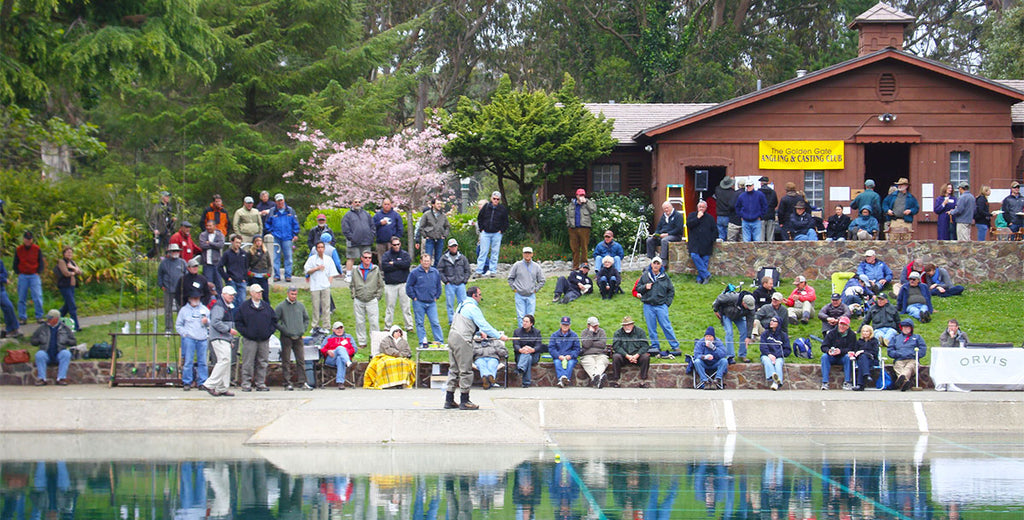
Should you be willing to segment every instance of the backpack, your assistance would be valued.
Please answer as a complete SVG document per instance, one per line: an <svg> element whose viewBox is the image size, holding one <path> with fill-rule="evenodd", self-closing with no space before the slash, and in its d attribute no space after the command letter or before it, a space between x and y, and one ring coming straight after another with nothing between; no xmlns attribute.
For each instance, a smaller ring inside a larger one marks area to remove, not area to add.
<svg viewBox="0 0 1024 520"><path fill-rule="evenodd" d="M884 368L879 370L880 374L875 383L876 389L882 390L886 390L892 388L893 382L892 378Z"/></svg>
<svg viewBox="0 0 1024 520"><path fill-rule="evenodd" d="M106 342L101 342L95 344L90 347L88 352L85 357L91 359L110 359L113 352L112 346ZM121 357L123 354L118 348L117 357Z"/></svg>
<svg viewBox="0 0 1024 520"><path fill-rule="evenodd" d="M810 339L806 338L798 338L793 341L793 351L796 357L811 359L813 358L813 352Z"/></svg>

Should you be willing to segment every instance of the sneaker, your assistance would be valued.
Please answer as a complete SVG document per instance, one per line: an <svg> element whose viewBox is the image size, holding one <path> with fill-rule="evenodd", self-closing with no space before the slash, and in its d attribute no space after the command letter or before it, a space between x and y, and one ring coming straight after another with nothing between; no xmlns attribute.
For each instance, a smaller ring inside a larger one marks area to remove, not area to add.
<svg viewBox="0 0 1024 520"><path fill-rule="evenodd" d="M745 357L741 357L736 361L743 363L751 363L751 361L749 358Z"/></svg>
<svg viewBox="0 0 1024 520"><path fill-rule="evenodd" d="M567 377L565 376L561 376L558 381L557 385L561 388L565 388L566 385L569 381Z"/></svg>
<svg viewBox="0 0 1024 520"><path fill-rule="evenodd" d="M650 388L650 386L649 382L645 381L641 381L638 386L640 388L645 388L643 389Z"/></svg>
<svg viewBox="0 0 1024 520"><path fill-rule="evenodd" d="M346 388L346 386L344 382L340 382L342 383L337 383L337 389L340 390L345 390Z"/></svg>
<svg viewBox="0 0 1024 520"><path fill-rule="evenodd" d="M250 392L252 391L252 387L250 386L244 386L240 389L244 392Z"/></svg>
<svg viewBox="0 0 1024 520"><path fill-rule="evenodd" d="M294 389L293 385L289 384L286 384L285 389L287 391L293 391Z"/></svg>
<svg viewBox="0 0 1024 520"><path fill-rule="evenodd" d="M269 387L265 386L258 386L256 389L256 391L261 392L267 392L270 390Z"/></svg>
<svg viewBox="0 0 1024 520"><path fill-rule="evenodd" d="M907 379L900 388L900 390L905 392L906 391L913 387L913 382L909 379Z"/></svg>
<svg viewBox="0 0 1024 520"><path fill-rule="evenodd" d="M820 388L820 389L824 391L828 391L830 389L828 383L823 383Z"/></svg>
<svg viewBox="0 0 1024 520"><path fill-rule="evenodd" d="M532 383L528 382L524 382L521 384L522 388L530 388L532 385Z"/></svg>
<svg viewBox="0 0 1024 520"><path fill-rule="evenodd" d="M301 390L308 391L312 391L314 388L307 383L303 383Z"/></svg>
<svg viewBox="0 0 1024 520"><path fill-rule="evenodd" d="M464 400L458 405L458 409L463 410L478 410L479 406L475 404L468 400Z"/></svg>
<svg viewBox="0 0 1024 520"><path fill-rule="evenodd" d="M596 376L591 378L588 384L588 386L592 387L596 387L599 380L600 376Z"/></svg>
<svg viewBox="0 0 1024 520"><path fill-rule="evenodd" d="M228 390L226 390L216 394L219 396L230 397L234 397L235 395L234 393Z"/></svg>
<svg viewBox="0 0 1024 520"><path fill-rule="evenodd" d="M771 390L776 391L778 390L779 386L779 385L777 382L773 381L770 386Z"/></svg>
<svg viewBox="0 0 1024 520"><path fill-rule="evenodd" d="M779 385L781 385L781 379L779 375L777 374L773 374L772 377L773 382Z"/></svg>
<svg viewBox="0 0 1024 520"><path fill-rule="evenodd" d="M908 382L906 378L902 375L899 375L891 388L895 390L896 389L902 389L903 385Z"/></svg>
<svg viewBox="0 0 1024 520"><path fill-rule="evenodd" d="M560 295L556 294L553 296L552 303L557 303L560 301L561 297Z"/></svg>
<svg viewBox="0 0 1024 520"><path fill-rule="evenodd" d="M44 379L37 379L34 384L36 385L34 386L43 386L47 385L47 381Z"/></svg>
<svg viewBox="0 0 1024 520"><path fill-rule="evenodd" d="M352 281L352 276L350 272L349 272L345 274L344 281L345 283L350 284Z"/></svg>
<svg viewBox="0 0 1024 520"><path fill-rule="evenodd" d="M923 311L920 318L921 323L927 323L931 321L931 312L927 311Z"/></svg>
<svg viewBox="0 0 1024 520"><path fill-rule="evenodd" d="M851 389L854 391L864 391L865 389L864 385L856 385Z"/></svg>
<svg viewBox="0 0 1024 520"><path fill-rule="evenodd" d="M847 381L843 381L845 382L842 385L842 390L847 391L852 390L853 386L851 382Z"/></svg>
<svg viewBox="0 0 1024 520"><path fill-rule="evenodd" d="M675 356L670 353L666 351L665 351L659 354L660 359L663 359L670 360L675 358Z"/></svg>
<svg viewBox="0 0 1024 520"><path fill-rule="evenodd" d="M56 383L58 386L66 386L69 384L68 383L67 379L58 379L57 378Z"/></svg>
<svg viewBox="0 0 1024 520"><path fill-rule="evenodd" d="M183 385L183 391L187 392L191 390L191 386L189 385Z"/></svg>

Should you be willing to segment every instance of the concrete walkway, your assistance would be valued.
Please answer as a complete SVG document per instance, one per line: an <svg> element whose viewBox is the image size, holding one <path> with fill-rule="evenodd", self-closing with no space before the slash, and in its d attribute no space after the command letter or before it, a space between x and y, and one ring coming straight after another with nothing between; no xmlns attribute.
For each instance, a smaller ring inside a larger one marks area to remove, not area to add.
<svg viewBox="0 0 1024 520"><path fill-rule="evenodd" d="M852 392L727 390L714 392L672 389L639 389L539 388L472 392L472 399L482 407L479 411L442 410L442 390L320 390L309 392L240 393L235 398L214 398L203 392L161 388L110 388L99 386L5 387L0 406L0 433L32 432L65 433L75 432L232 433L244 436L246 446L269 446L357 444L477 444L546 445L554 432L760 432L960 432L1018 433L1024 429L1024 392L941 393L937 392Z"/></svg>

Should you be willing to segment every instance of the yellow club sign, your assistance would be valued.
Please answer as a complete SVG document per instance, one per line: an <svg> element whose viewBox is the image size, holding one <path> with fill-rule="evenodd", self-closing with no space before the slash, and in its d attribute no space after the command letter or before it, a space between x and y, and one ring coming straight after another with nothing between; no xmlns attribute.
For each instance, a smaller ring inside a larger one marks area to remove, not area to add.
<svg viewBox="0 0 1024 520"><path fill-rule="evenodd" d="M844 168L844 141L759 141L759 168L771 170L831 170Z"/></svg>

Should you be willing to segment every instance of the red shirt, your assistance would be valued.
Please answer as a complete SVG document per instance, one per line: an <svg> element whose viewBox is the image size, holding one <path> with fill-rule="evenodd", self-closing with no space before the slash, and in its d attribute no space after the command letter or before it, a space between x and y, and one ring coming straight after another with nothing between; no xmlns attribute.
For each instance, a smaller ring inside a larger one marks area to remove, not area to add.
<svg viewBox="0 0 1024 520"><path fill-rule="evenodd" d="M169 240L169 244L177 244L180 246L181 250L180 256L186 263L193 257L199 254L199 248L192 238L190 234L184 234L180 231L172 235Z"/></svg>
<svg viewBox="0 0 1024 520"><path fill-rule="evenodd" d="M339 347L344 347L351 359L356 354L356 347L351 336L347 333L340 336L332 335L327 338L324 345L320 349L321 353L326 356L332 351Z"/></svg>
<svg viewBox="0 0 1024 520"><path fill-rule="evenodd" d="M39 247L34 241L31 245L27 246L23 244L17 247L14 256L14 271L18 274L23 274L28 275L41 273L43 266L42 255Z"/></svg>

